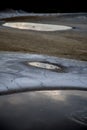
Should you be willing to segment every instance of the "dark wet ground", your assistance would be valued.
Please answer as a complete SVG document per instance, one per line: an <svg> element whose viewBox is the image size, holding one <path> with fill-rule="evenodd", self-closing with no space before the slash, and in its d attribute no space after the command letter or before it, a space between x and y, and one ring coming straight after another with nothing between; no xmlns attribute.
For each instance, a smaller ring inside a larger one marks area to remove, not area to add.
<svg viewBox="0 0 87 130"><path fill-rule="evenodd" d="M57 129L64 130L68 129L71 130L82 130L87 129L87 92L85 91L68 91L63 90L65 91L36 91L18 94L14 94L6 96L1 96L0 99L0 130L37 130L35 129L42 130L59 130Z"/></svg>

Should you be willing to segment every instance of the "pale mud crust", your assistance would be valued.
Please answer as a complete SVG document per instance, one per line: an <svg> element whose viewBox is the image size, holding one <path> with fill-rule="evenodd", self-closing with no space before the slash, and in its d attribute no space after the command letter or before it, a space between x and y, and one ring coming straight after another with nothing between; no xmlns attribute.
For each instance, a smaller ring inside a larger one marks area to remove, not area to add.
<svg viewBox="0 0 87 130"><path fill-rule="evenodd" d="M73 60L55 57L45 56L47 55L27 54L23 53L5 52L0 52L0 95L13 93L27 91L46 90L63 90L61 89L68 90L87 90L87 62L83 61ZM30 62L49 63L49 64L59 66L61 67L61 71L57 70L52 70L47 68L35 67L27 64Z"/></svg>

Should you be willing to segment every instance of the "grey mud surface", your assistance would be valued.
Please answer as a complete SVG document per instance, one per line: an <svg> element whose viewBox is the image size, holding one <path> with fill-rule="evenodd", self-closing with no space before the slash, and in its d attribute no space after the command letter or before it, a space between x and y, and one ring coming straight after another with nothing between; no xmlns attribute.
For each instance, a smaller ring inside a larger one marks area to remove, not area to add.
<svg viewBox="0 0 87 130"><path fill-rule="evenodd" d="M23 53L5 52L0 52L0 94L5 94L17 92L33 90L41 90L66 89L76 89L87 90L87 63L86 61L82 61L67 59L54 57L50 57L45 55L29 54ZM62 70L62 71L55 71L47 69L41 68L36 67L28 65L28 62L39 62L37 61L42 62L49 63L59 65L57 66L61 66Z"/></svg>

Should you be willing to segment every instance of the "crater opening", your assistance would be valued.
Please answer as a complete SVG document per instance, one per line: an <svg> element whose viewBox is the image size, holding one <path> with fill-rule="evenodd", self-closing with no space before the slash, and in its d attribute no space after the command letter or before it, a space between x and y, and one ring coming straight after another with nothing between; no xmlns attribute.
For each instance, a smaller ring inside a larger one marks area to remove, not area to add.
<svg viewBox="0 0 87 130"><path fill-rule="evenodd" d="M72 29L72 27L60 25L44 24L35 23L25 22L7 22L9 23L4 23L3 26L14 28L26 30L30 30L43 31L56 31L67 30Z"/></svg>
<svg viewBox="0 0 87 130"><path fill-rule="evenodd" d="M45 69L55 71L62 72L63 71L63 67L62 66L50 63L42 62L28 62L28 65L33 67Z"/></svg>

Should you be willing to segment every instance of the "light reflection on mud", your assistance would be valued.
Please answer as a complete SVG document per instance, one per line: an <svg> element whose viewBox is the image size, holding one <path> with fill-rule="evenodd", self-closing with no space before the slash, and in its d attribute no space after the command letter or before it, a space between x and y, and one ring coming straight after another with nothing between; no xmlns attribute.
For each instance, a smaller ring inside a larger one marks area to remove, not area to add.
<svg viewBox="0 0 87 130"><path fill-rule="evenodd" d="M27 22L29 23L25 22L9 22L4 24L3 25L3 26L15 28L22 29L30 30L43 31L54 31L67 30L72 29L72 27L60 25L56 25L46 24L32 23Z"/></svg>
<svg viewBox="0 0 87 130"><path fill-rule="evenodd" d="M51 64L52 63L48 63L38 62L28 62L28 65L40 68L52 70L61 70L62 68L60 66Z"/></svg>

